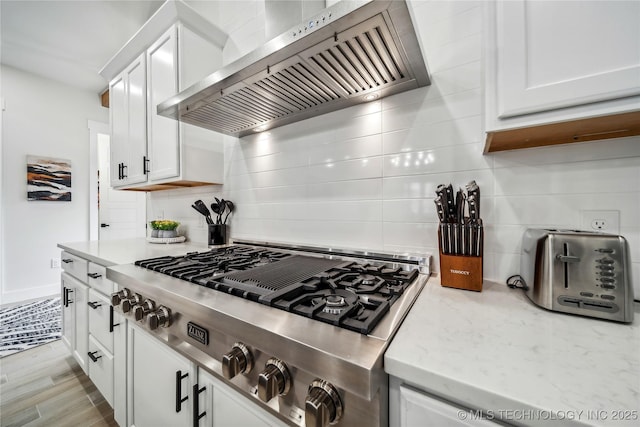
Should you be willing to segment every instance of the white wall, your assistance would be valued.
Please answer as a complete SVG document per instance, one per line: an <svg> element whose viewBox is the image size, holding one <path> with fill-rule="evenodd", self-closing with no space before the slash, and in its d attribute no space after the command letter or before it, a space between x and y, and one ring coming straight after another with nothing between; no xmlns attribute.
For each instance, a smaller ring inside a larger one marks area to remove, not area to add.
<svg viewBox="0 0 640 427"><path fill-rule="evenodd" d="M433 199L436 185L451 182L457 187L475 178L482 190L482 213L486 228L484 277L500 281L519 271L520 242L525 228L545 226L579 228L581 209L607 209L620 210L621 232L630 242L637 286L640 279L640 137L628 138L483 155L483 10L481 1L413 1L413 13L433 81L431 86L314 118L238 140L227 138L225 185L207 188L151 193L148 212L149 218L164 217L178 219L191 239L205 242L206 232L202 219L189 205L199 197L209 204L214 195L232 200L237 208L231 227L232 237L380 250L432 253L437 270L437 221ZM243 2L243 9L226 2L220 9L220 20L232 17L239 30L231 34L232 47L225 49L225 63L233 59L241 47L258 45L255 29L262 9L258 2ZM243 17L248 25L238 24Z"/></svg>
<svg viewBox="0 0 640 427"><path fill-rule="evenodd" d="M89 188L88 184L89 146L88 119L108 123L108 110L100 106L98 94L83 91L2 65L0 85L6 104L2 122L2 173L3 241L4 249L0 267L3 276L1 302L6 303L59 293L60 270L50 268L50 258L60 258L60 250L55 246L60 242L80 241L89 239ZM69 159L72 166L72 202L28 202L26 195L26 155L36 155Z"/></svg>

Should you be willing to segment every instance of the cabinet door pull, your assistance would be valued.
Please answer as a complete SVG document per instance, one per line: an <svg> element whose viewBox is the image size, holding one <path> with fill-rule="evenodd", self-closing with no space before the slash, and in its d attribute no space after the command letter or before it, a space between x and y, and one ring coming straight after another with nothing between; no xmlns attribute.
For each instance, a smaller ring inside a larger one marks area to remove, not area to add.
<svg viewBox="0 0 640 427"><path fill-rule="evenodd" d="M109 323L109 332L112 333L114 332L114 327L120 325L120 323L114 324L114 311L113 306L109 305L110 309L109 314L110 318Z"/></svg>
<svg viewBox="0 0 640 427"><path fill-rule="evenodd" d="M143 157L143 172L145 175L149 173L150 171L150 169L148 167L148 166L150 159L148 159L146 155L144 156Z"/></svg>
<svg viewBox="0 0 640 427"><path fill-rule="evenodd" d="M64 307L66 307L68 306L67 299L67 288L65 287L63 287L62 298L63 296L63 303L62 303Z"/></svg>
<svg viewBox="0 0 640 427"><path fill-rule="evenodd" d="M73 261L73 259L62 259L62 262L66 264L74 262Z"/></svg>
<svg viewBox="0 0 640 427"><path fill-rule="evenodd" d="M118 166L118 180L121 180L122 178L122 163L119 163Z"/></svg>
<svg viewBox="0 0 640 427"><path fill-rule="evenodd" d="M87 301L88 306L89 306L93 309L97 309L99 307L103 305L98 301L93 302L89 301L88 303Z"/></svg>
<svg viewBox="0 0 640 427"><path fill-rule="evenodd" d="M182 398L182 380L188 376L188 373L182 374L181 369L176 372L176 391L175 395L176 399L176 413L179 413L181 410L182 403L188 399L188 396Z"/></svg>
<svg viewBox="0 0 640 427"><path fill-rule="evenodd" d="M206 415L206 411L199 413L199 394L206 390L206 386L199 388L199 385L196 383L193 387L194 406L193 407L193 427L199 427L199 420Z"/></svg>
<svg viewBox="0 0 640 427"><path fill-rule="evenodd" d="M91 278L96 279L100 277L102 277L102 275L98 273L88 273L88 276Z"/></svg>
<svg viewBox="0 0 640 427"><path fill-rule="evenodd" d="M65 307L69 307L69 304L71 304L74 302L69 300L69 293L73 292L73 289L67 288L65 288Z"/></svg>
<svg viewBox="0 0 640 427"><path fill-rule="evenodd" d="M94 356L100 351L96 351L92 352L88 352L88 355L93 362L97 362L99 358L103 357L101 356Z"/></svg>
<svg viewBox="0 0 640 427"><path fill-rule="evenodd" d="M122 179L124 179L128 177L127 173L125 173L125 168L128 172L128 166L123 163L122 166Z"/></svg>

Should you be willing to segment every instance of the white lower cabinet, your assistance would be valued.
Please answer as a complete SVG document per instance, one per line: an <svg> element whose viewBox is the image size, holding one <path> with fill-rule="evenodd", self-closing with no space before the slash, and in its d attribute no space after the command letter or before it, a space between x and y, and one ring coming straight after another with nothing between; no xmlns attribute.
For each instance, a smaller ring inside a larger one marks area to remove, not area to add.
<svg viewBox="0 0 640 427"><path fill-rule="evenodd" d="M85 373L87 373L88 331L88 315L87 310L88 290L88 286L78 280L65 272L61 274L62 298L62 315L63 333L62 337L63 341L71 351L74 357Z"/></svg>
<svg viewBox="0 0 640 427"><path fill-rule="evenodd" d="M89 334L102 345L108 352L113 353L113 336L110 325L112 319L110 318L112 310L110 303L107 297L93 289L89 289L88 307L89 317Z"/></svg>
<svg viewBox="0 0 640 427"><path fill-rule="evenodd" d="M465 408L404 383L401 379L390 377L390 414L389 425L400 427L461 427L465 426L484 427L497 427L497 424L483 417L483 411Z"/></svg>
<svg viewBox="0 0 640 427"><path fill-rule="evenodd" d="M61 276L62 316L62 339L84 371L114 410L114 418L120 426L125 426L127 418L126 407L126 320L111 307L109 296L116 289L116 285L106 278L106 268L78 256L63 252L62 257L64 271Z"/></svg>
<svg viewBox="0 0 640 427"><path fill-rule="evenodd" d="M201 427L253 427L276 426L285 426L286 424L270 414L256 404L248 401L246 396L242 395L201 368L198 373L198 388L200 392L198 398L198 412L201 417L197 425Z"/></svg>
<svg viewBox="0 0 640 427"><path fill-rule="evenodd" d="M128 425L138 427L164 427L189 426L192 422L192 399L191 394L197 370L194 364L131 322L128 322L127 331L128 335L127 356L127 393Z"/></svg>
<svg viewBox="0 0 640 427"><path fill-rule="evenodd" d="M127 366L126 362L127 358L127 322L126 318L117 312L114 312L113 343L114 343L113 352L114 361L113 378L113 385L114 391L113 402L114 420L122 427L127 426Z"/></svg>
<svg viewBox="0 0 640 427"><path fill-rule="evenodd" d="M103 347L91 334L89 337L89 345L88 354L89 358L88 365L88 374L91 380L109 404L113 407L113 394L114 396L113 377L114 359L113 354Z"/></svg>
<svg viewBox="0 0 640 427"><path fill-rule="evenodd" d="M172 427L183 426L216 427L245 427L286 426L286 424L243 395L181 355L130 320L127 327L127 399L128 421L126 425L138 427ZM115 418L120 425L125 425ZM120 375L115 374L116 381Z"/></svg>

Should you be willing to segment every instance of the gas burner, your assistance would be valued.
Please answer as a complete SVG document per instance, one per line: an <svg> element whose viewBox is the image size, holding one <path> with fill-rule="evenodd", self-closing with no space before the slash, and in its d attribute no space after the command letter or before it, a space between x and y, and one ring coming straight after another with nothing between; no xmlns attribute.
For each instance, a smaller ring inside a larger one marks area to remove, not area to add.
<svg viewBox="0 0 640 427"><path fill-rule="evenodd" d="M343 296L335 295L330 295L325 297L324 298L325 307L321 310L325 313L338 315L348 306Z"/></svg>
<svg viewBox="0 0 640 427"><path fill-rule="evenodd" d="M376 281L376 277L373 276L368 274L363 274L365 275L360 276L359 282L360 284L369 286L374 284Z"/></svg>

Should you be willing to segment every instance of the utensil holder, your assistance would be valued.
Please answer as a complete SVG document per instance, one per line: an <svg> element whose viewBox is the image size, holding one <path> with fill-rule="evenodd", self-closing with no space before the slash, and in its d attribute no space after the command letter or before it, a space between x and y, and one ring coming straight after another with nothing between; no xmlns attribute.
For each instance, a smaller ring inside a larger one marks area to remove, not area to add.
<svg viewBox="0 0 640 427"><path fill-rule="evenodd" d="M483 255L477 256L453 254L445 254L441 245L440 230L438 230L439 252L440 273L441 279L441 286L481 292L483 284ZM483 242L481 238L480 247L480 255L482 253Z"/></svg>
<svg viewBox="0 0 640 427"><path fill-rule="evenodd" d="M208 245L223 245L227 243L227 224L208 224Z"/></svg>

